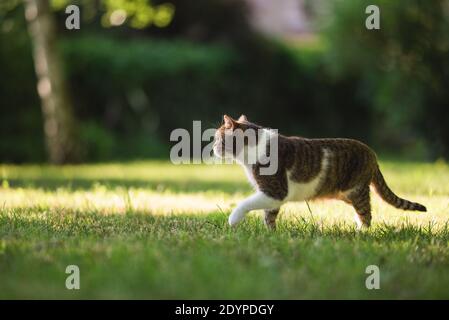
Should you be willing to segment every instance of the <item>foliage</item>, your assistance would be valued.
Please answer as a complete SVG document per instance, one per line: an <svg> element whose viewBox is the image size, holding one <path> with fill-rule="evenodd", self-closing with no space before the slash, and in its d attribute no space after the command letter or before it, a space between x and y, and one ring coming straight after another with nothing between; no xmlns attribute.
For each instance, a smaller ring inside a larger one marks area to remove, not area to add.
<svg viewBox="0 0 449 320"><path fill-rule="evenodd" d="M207 99L214 98L213 86L219 82L229 63L233 58L233 54L226 47L210 45L206 46L194 45L184 41L169 42L165 41L139 41L119 42L108 39L92 38L79 38L64 42L63 50L66 54L67 60L71 62L67 65L68 75L74 89L78 94L73 98L76 102L78 114L81 120L96 119L101 126L114 133L116 138L127 137L144 143L140 148L150 148L149 141L159 140L167 143L170 130L178 126L188 126L192 121L179 111L189 112L193 118L196 114L200 120L202 108L209 108ZM141 153L134 149L134 154L138 156L148 156L155 153ZM164 156L168 154L164 148L165 153L157 155ZM139 137L146 138L146 142ZM95 42L95 46L90 45Z"/></svg>
<svg viewBox="0 0 449 320"><path fill-rule="evenodd" d="M172 22L175 12L175 8L171 3L167 2L158 5L154 5L151 0L112 0L90 1L77 0L73 1L65 0L52 0L51 2L54 9L58 11L64 9L69 5L77 5L81 7L82 11L88 17L84 17L84 20L90 20L100 16L103 27L120 26L126 24L133 28L141 29L153 26L161 28L168 26Z"/></svg>
<svg viewBox="0 0 449 320"><path fill-rule="evenodd" d="M433 157L440 155L449 156L449 127L443 119L449 119L449 93L446 85L449 81L449 0L439 0L428 2L417 0L390 1L379 0L377 1L335 1L331 9L332 16L326 32L329 40L329 63L337 75L345 78L349 75L357 75L360 82L358 92L364 100L371 104L384 130L377 131L379 140L386 143L396 140L396 144L409 146L417 141L420 137L424 138ZM365 8L371 4L379 5L381 13L381 30L367 31L364 26Z"/></svg>
<svg viewBox="0 0 449 320"><path fill-rule="evenodd" d="M280 129L282 133L316 137L337 136L355 138L370 144L379 152L416 158L434 159L448 155L448 128L442 119L448 118L447 93L443 85L448 82L447 47L447 1L439 0L426 5L414 0L407 4L378 1L381 11L381 31L367 31L364 26L366 2L336 1L323 17L327 19L321 46L302 46L297 48L285 43L257 35L248 24L246 7L238 1L216 0L200 0L192 2L170 0L176 9L175 18L167 27L136 30L127 27L103 29L97 10L91 18L95 23L86 25L78 32L60 31L62 48L66 58L66 66L77 115L88 129L83 135L85 160L99 160L167 156L169 132L177 127L190 128L193 120L203 120L203 126L215 127L225 112L235 116L245 112L251 120ZM16 9L5 17L0 34L0 68L4 76L0 81L0 132L4 138L0 142L1 161L43 161L45 157L39 108L28 40L22 10ZM166 2L153 0L151 4L158 6ZM59 10L58 19L64 19L64 13ZM83 18L90 12L85 8Z"/></svg>
<svg viewBox="0 0 449 320"><path fill-rule="evenodd" d="M353 90L354 83L348 80L330 81L325 77L319 51L299 51L274 42L259 42L256 48L250 51L240 51L232 47L213 44L193 44L182 41L120 41L96 38L73 38L63 43L68 63L67 68L72 83L76 85L78 113L105 119L115 131L136 128L136 122L141 122L142 126L154 131L162 139L167 141L170 131L179 127L190 128L193 120L203 120L206 126L215 126L224 113L236 114L247 113L251 119L273 127L279 127L286 133L318 135L346 135L368 140L370 135L362 129L369 127L369 113L356 98L351 98L348 93ZM349 127L342 124L354 118L360 120ZM339 104L343 97L346 103L344 108ZM286 120L285 114L292 117ZM317 122L321 125L318 131Z"/></svg>

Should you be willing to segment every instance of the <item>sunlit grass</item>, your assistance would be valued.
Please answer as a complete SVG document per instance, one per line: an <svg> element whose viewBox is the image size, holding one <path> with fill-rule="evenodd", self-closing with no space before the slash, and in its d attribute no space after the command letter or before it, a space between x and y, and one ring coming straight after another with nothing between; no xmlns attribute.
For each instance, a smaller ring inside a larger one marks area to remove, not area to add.
<svg viewBox="0 0 449 320"><path fill-rule="evenodd" d="M243 172L238 166L223 165L219 166L193 165L175 166L167 162L140 162L124 164L104 164L57 167L0 165L0 275L0 297L63 298L326 298L407 298L424 297L449 298L447 269L449 265L449 166L442 162L427 164L391 162L382 163L381 167L391 188L401 196L427 205L428 213L404 212L385 204L373 192L373 226L369 231L357 232L354 228L352 208L338 201L310 201L311 213L304 202L288 204L281 211L278 228L274 233L266 230L262 223L261 212L253 212L236 231L227 227L227 216L236 203L252 192ZM82 274L82 289L76 292L65 289L65 267L69 264L79 264ZM370 263L381 267L381 290L367 290L364 285L365 269Z"/></svg>

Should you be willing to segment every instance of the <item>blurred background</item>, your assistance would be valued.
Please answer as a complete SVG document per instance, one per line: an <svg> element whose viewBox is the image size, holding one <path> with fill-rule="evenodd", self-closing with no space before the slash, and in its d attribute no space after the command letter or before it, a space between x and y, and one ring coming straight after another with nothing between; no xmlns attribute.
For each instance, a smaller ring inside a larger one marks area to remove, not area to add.
<svg viewBox="0 0 449 320"><path fill-rule="evenodd" d="M202 120L204 128L218 126L224 113L237 117L243 113L253 122L279 129L281 133L313 137L345 137L359 139L373 146L381 156L419 160L448 159L449 152L449 0L378 0L374 1L286 0L81 0L77 1L55 0L0 0L0 162L45 162L56 163L168 158L170 146L169 135L173 129L181 127L191 130L193 120ZM81 29L67 30L65 7L74 3L81 8ZM365 8L371 4L379 5L381 30L367 30Z"/></svg>

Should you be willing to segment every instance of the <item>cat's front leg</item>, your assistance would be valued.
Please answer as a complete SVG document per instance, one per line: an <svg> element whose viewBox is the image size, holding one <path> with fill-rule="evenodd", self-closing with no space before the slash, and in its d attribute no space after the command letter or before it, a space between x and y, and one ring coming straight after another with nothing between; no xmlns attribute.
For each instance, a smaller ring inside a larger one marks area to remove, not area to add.
<svg viewBox="0 0 449 320"><path fill-rule="evenodd" d="M257 191L256 193L245 199L237 205L237 206L232 212L228 220L230 226L236 226L245 216L249 211L263 209L273 209L277 208L281 205L281 201L275 199L268 196L261 191Z"/></svg>

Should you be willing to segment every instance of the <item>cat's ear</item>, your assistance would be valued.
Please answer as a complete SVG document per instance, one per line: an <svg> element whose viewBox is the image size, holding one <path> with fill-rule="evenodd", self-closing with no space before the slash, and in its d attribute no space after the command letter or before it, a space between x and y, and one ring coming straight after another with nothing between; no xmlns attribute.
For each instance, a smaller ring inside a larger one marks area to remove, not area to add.
<svg viewBox="0 0 449 320"><path fill-rule="evenodd" d="M224 124L225 128L228 129L234 129L235 125L235 120L234 120L230 117L226 115L223 116Z"/></svg>
<svg viewBox="0 0 449 320"><path fill-rule="evenodd" d="M238 121L241 122L248 122L248 120L246 116L242 114L239 118Z"/></svg>

